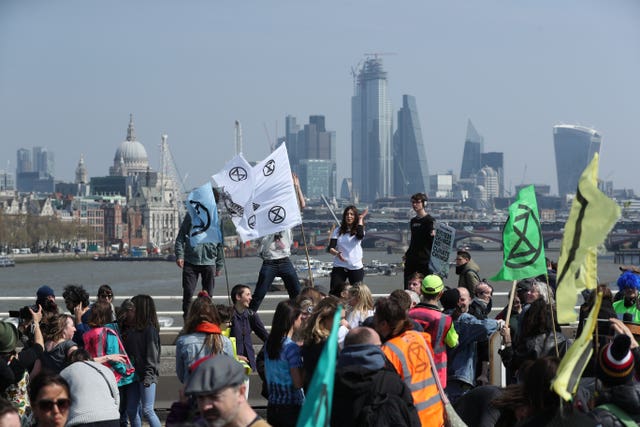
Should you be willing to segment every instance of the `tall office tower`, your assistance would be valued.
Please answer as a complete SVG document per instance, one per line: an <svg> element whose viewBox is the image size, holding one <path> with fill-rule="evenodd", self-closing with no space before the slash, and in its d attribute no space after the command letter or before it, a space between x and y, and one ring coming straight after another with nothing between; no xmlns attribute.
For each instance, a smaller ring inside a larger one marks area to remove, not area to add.
<svg viewBox="0 0 640 427"><path fill-rule="evenodd" d="M0 170L0 191L8 191L15 190L15 181L13 173L9 172L8 169L6 170Z"/></svg>
<svg viewBox="0 0 640 427"><path fill-rule="evenodd" d="M553 127L553 132L559 195L563 197L570 193L576 193L578 182L581 174L593 157L594 153L599 153L602 141L602 137L596 130L576 125L558 125Z"/></svg>
<svg viewBox="0 0 640 427"><path fill-rule="evenodd" d="M286 121L288 134L295 129L299 129L295 136L291 135L290 140L295 141L294 155L289 154L292 165L292 170L298 174L302 190L306 197L313 198L318 198L322 195L333 198L336 194L336 181L337 177L335 137L335 132L325 130L325 117L321 115L312 115L301 131L295 121L295 117L287 116ZM295 160L295 168L293 165Z"/></svg>
<svg viewBox="0 0 640 427"><path fill-rule="evenodd" d="M430 179L428 166L415 97L408 95L403 95L403 106L398 112L397 128L393 138L393 157L394 161L393 168L394 173L393 178L394 189L393 194L397 196L408 196L419 192L426 193L430 191Z"/></svg>
<svg viewBox="0 0 640 427"><path fill-rule="evenodd" d="M31 158L31 151L27 149L22 148L17 150L16 174L27 172L33 172L33 164Z"/></svg>
<svg viewBox="0 0 640 427"><path fill-rule="evenodd" d="M501 152L489 152L481 154L481 162L482 166L489 166L497 173L498 177L498 197L504 197L504 154Z"/></svg>
<svg viewBox="0 0 640 427"><path fill-rule="evenodd" d="M356 76L355 93L352 99L352 180L354 193L361 201L371 202L378 198L391 196L392 192L392 165L391 150L393 119L391 103L388 96L387 83L387 73L383 70L381 57L367 58Z"/></svg>
<svg viewBox="0 0 640 427"><path fill-rule="evenodd" d="M54 153L49 151L45 148L36 146L32 148L33 156L33 171L37 172L43 176L54 176L55 163L54 158Z"/></svg>
<svg viewBox="0 0 640 427"><path fill-rule="evenodd" d="M301 152L302 147L298 144L297 137L301 127L296 122L296 118L288 114L285 118L285 140L291 168L294 173L298 173L298 164L300 159L304 157L305 153Z"/></svg>
<svg viewBox="0 0 640 427"><path fill-rule="evenodd" d="M477 132L470 119L468 121L461 169L460 178L463 179L473 178L483 165L481 163L481 154L484 150L483 148L484 142L483 137Z"/></svg>
<svg viewBox="0 0 640 427"><path fill-rule="evenodd" d="M483 191L483 197L478 197L484 200L490 201L494 198L499 196L499 180L497 172L493 168L489 166L484 166L477 172L476 177L476 187L482 187Z"/></svg>

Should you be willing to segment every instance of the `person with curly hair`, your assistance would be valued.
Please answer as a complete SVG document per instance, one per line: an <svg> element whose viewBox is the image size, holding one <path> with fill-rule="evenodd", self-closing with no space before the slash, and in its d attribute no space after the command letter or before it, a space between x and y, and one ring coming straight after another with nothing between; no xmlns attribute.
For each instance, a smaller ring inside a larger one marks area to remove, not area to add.
<svg viewBox="0 0 640 427"><path fill-rule="evenodd" d="M63 294L62 294L66 307L71 314L73 318L76 329L74 333L73 339L81 348L83 344L83 334L89 330L87 323L90 308L89 295L82 285L71 284L64 287Z"/></svg>
<svg viewBox="0 0 640 427"><path fill-rule="evenodd" d="M368 213L368 208L360 214L355 206L351 205L345 208L342 217L341 226L332 231L330 242L327 251L334 256L333 264L333 268L330 274L330 294L337 296L335 292L338 285L347 281L351 284L363 281L364 277L363 253L361 243L365 235L364 228L364 219Z"/></svg>
<svg viewBox="0 0 640 427"><path fill-rule="evenodd" d="M618 277L617 284L621 293L623 294L623 298L613 303L613 307L616 313L622 316L626 313L630 313L633 317L632 321L635 323L640 323L640 312L638 296L638 292L640 289L640 275L630 271L625 271Z"/></svg>

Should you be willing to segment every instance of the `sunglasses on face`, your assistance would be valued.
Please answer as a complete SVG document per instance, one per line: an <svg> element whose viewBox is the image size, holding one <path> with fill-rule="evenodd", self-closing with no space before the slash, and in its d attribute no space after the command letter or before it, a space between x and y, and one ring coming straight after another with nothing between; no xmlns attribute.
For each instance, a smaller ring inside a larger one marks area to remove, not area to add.
<svg viewBox="0 0 640 427"><path fill-rule="evenodd" d="M103 293L99 294L99 297L106 298L112 298L113 296L113 294L111 293Z"/></svg>
<svg viewBox="0 0 640 427"><path fill-rule="evenodd" d="M44 399L37 402L38 407L40 410L45 412L53 410L54 405L58 407L59 411L64 411L68 410L71 404L71 400L67 398L61 398L63 399L53 400Z"/></svg>

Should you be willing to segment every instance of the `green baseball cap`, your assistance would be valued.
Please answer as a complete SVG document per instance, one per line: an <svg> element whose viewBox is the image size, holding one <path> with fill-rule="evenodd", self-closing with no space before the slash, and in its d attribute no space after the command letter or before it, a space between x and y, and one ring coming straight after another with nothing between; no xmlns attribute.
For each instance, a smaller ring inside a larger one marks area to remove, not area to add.
<svg viewBox="0 0 640 427"><path fill-rule="evenodd" d="M444 284L440 276L431 274L433 275L428 275L423 279L421 287L421 291L425 294L430 295L434 295L440 293L444 288Z"/></svg>

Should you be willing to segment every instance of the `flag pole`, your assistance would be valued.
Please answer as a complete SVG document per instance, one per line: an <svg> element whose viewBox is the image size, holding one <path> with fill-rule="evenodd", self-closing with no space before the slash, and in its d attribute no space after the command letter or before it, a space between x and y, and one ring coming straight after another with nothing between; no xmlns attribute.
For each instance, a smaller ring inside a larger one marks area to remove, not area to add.
<svg viewBox="0 0 640 427"><path fill-rule="evenodd" d="M292 172L292 178L293 182L299 209L301 213L306 206L306 202L303 194L301 190L298 175ZM302 219L300 225L300 226L303 243L307 264L307 271L309 278L309 288L314 286L313 280L313 276L311 271L310 264L309 252Z"/></svg>
<svg viewBox="0 0 640 427"><path fill-rule="evenodd" d="M506 318L505 319L505 327L509 327L513 304L515 296L516 290L517 281L513 279L509 300Z"/></svg>

